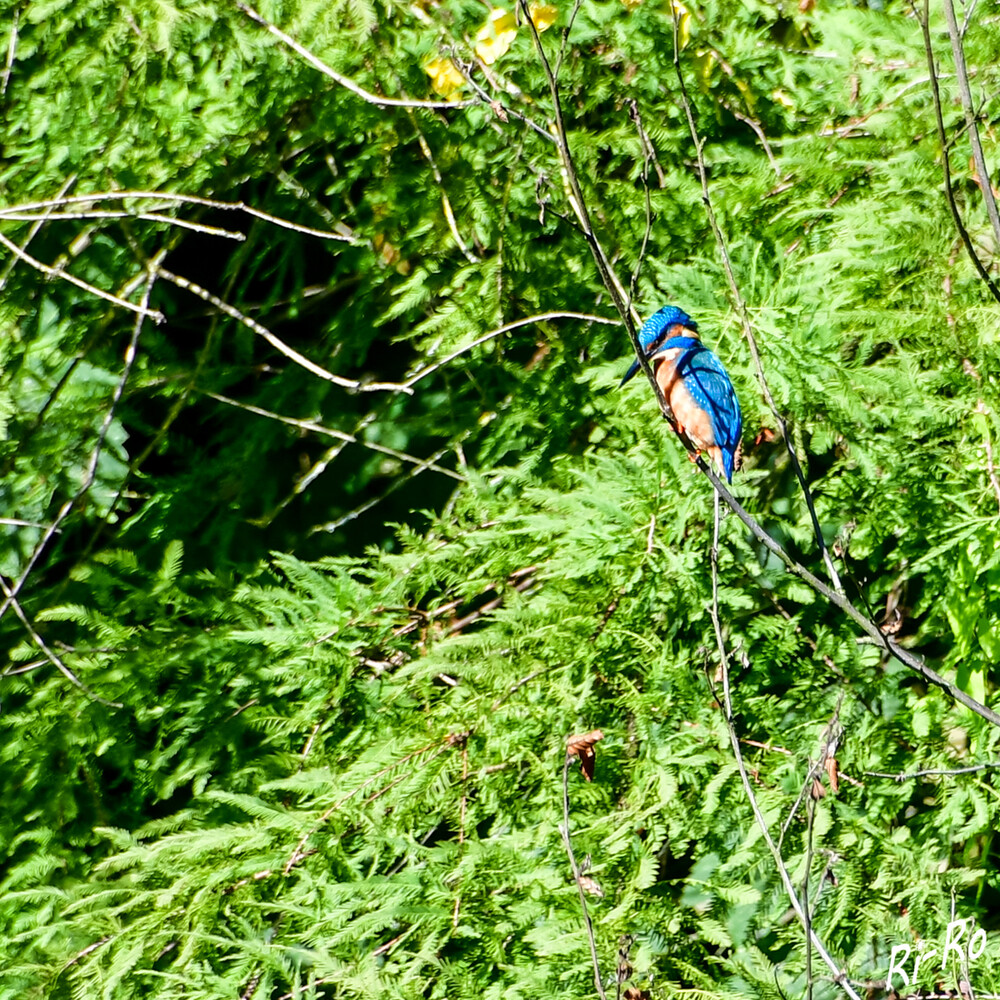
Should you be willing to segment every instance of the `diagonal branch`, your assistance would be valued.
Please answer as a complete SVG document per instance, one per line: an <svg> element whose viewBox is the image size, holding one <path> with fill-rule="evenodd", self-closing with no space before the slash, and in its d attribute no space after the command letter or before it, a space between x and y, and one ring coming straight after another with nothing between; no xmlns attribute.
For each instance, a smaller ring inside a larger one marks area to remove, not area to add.
<svg viewBox="0 0 1000 1000"><path fill-rule="evenodd" d="M898 644L846 598L844 594L836 591L792 558L772 536L739 504L709 465L699 456L696 461L703 474L705 474L723 500L758 540L785 565L787 570L804 581L828 601L846 614L881 648L978 715L996 726L1000 727L1000 714L971 697L951 682L937 673L918 657Z"/></svg>
<svg viewBox="0 0 1000 1000"><path fill-rule="evenodd" d="M1000 218L981 144L965 58L961 31L957 22L953 0L942 0L957 74L957 80L974 159L987 212L997 244L1000 245Z"/></svg>
<svg viewBox="0 0 1000 1000"><path fill-rule="evenodd" d="M5 597L0 606L0 618L11 606L50 540L59 530L62 523L90 488L96 476L99 461L107 434L122 396L135 359L144 317L149 314L147 306L156 276L151 268L146 271L146 282L139 307L135 310L137 314L130 340L125 353L125 363L108 408L98 432L98 437L90 456L82 484L74 495L66 500L39 540L20 575L10 588L3 587Z"/></svg>
<svg viewBox="0 0 1000 1000"><path fill-rule="evenodd" d="M7 248L17 257L49 277L63 280L116 305L143 316L147 316L157 323L164 322L165 316L157 310L150 310L143 306L134 304L112 293L103 290L64 270L47 265L30 255L0 232L0 244Z"/></svg>
<svg viewBox="0 0 1000 1000"><path fill-rule="evenodd" d="M861 1000L849 981L845 971L839 967L827 950L813 928L808 914L801 903L779 849L771 835L748 776L734 721L729 676L729 663L718 610L718 551L720 516L720 492L715 493L713 546L711 552L712 586L712 602L710 610L719 652L723 691L723 703L726 725L738 770L746 795L763 838L772 855L779 875L793 910L806 931L808 941L831 971L834 980L852 1000Z"/></svg>
<svg viewBox="0 0 1000 1000"><path fill-rule="evenodd" d="M291 361L322 379L342 387L359 391L391 391L412 394L412 390L405 386L393 383L365 383L339 376L316 364L288 345L260 323L201 286L158 265L155 270L158 275L207 302L260 336Z"/></svg>
<svg viewBox="0 0 1000 1000"><path fill-rule="evenodd" d="M949 155L949 143L944 126L941 99L929 27L929 0L924 0L923 15L919 13L916 7L916 0L910 0L911 8L922 30L925 52L928 64L938 138L942 151L942 167L946 200L957 230L969 257L978 273L997 302L1000 303L1000 289L991 277L978 255L958 210L952 185ZM990 182L988 177L982 177L982 183L988 186Z"/></svg>
<svg viewBox="0 0 1000 1000"><path fill-rule="evenodd" d="M367 102L382 107L397 107L430 109L467 107L472 101L428 101L408 99L398 99L383 97L365 90L349 78L337 72L307 49L265 18L246 3L237 2L236 6L251 19L261 25L319 71Z"/></svg>

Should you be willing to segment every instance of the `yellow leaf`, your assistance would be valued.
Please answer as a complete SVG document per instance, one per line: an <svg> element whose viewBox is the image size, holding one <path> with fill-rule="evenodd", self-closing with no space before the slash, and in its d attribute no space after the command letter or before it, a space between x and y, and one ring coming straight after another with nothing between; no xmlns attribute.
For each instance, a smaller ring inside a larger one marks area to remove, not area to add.
<svg viewBox="0 0 1000 1000"><path fill-rule="evenodd" d="M428 62L424 66L425 72L430 76L432 89L447 100L452 100L458 97L465 82L463 77L450 59L439 57Z"/></svg>
<svg viewBox="0 0 1000 1000"><path fill-rule="evenodd" d="M790 110L794 110L795 105L792 99L782 89L775 89L772 93L772 98L784 107Z"/></svg>
<svg viewBox="0 0 1000 1000"><path fill-rule="evenodd" d="M558 16L558 8L554 6L546 4L531 4L529 10L530 18L536 29L540 33L545 31L555 22Z"/></svg>
<svg viewBox="0 0 1000 1000"><path fill-rule="evenodd" d="M475 52L485 65L491 65L508 51L517 33L516 22L513 13L497 8L492 10L486 23L477 34Z"/></svg>

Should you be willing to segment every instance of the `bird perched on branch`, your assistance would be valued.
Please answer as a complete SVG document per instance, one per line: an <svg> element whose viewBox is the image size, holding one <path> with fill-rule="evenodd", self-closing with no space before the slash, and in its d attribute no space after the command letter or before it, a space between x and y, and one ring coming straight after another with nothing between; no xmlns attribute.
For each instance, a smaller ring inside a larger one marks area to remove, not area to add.
<svg viewBox="0 0 1000 1000"><path fill-rule="evenodd" d="M734 469L738 468L742 420L740 406L728 374L716 355L701 343L696 324L682 309L667 305L647 319L639 333L640 344L653 370L656 382L673 413L675 430L692 445L696 452L706 451L731 483ZM623 387L641 367L635 360L620 383Z"/></svg>

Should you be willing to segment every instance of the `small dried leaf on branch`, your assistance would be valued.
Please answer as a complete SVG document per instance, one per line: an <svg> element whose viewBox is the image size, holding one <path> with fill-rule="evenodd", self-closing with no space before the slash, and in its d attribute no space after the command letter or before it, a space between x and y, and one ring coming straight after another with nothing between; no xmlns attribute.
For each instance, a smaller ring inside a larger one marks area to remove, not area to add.
<svg viewBox="0 0 1000 1000"><path fill-rule="evenodd" d="M825 767L833 793L837 794L839 787L839 778L838 763L836 757L830 756L825 760Z"/></svg>
<svg viewBox="0 0 1000 1000"><path fill-rule="evenodd" d="M567 754L579 756L581 763L581 771L588 782L592 781L593 777L596 754L593 748L596 743L603 738L603 732L599 730L593 730L586 733L569 737L567 741Z"/></svg>

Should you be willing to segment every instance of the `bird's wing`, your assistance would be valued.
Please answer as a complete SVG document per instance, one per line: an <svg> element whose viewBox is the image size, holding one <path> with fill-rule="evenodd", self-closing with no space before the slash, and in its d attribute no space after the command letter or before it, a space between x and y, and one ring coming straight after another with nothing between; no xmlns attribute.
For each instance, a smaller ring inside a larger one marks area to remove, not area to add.
<svg viewBox="0 0 1000 1000"><path fill-rule="evenodd" d="M728 374L719 359L708 349L700 345L677 359L677 371L696 404L708 413L717 445L732 452L738 446L742 430L742 418L738 400Z"/></svg>

